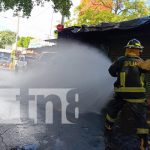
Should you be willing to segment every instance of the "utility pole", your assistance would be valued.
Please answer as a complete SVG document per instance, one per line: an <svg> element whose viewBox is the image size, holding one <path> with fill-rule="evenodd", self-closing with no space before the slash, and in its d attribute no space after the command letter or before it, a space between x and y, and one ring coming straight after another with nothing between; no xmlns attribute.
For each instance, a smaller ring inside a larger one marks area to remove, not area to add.
<svg viewBox="0 0 150 150"><path fill-rule="evenodd" d="M18 11L16 14L17 19L17 23L16 36L15 46L12 50L11 55L11 69L15 70L16 68L15 69L16 59L17 45L19 34L19 29L20 17Z"/></svg>
<svg viewBox="0 0 150 150"><path fill-rule="evenodd" d="M16 42L15 49L17 52L17 44L19 36L19 32L20 22L20 17L18 11L17 13L17 24L16 37Z"/></svg>
<svg viewBox="0 0 150 150"><path fill-rule="evenodd" d="M51 19L50 32L50 40L52 37L52 33L53 21L54 12L53 10Z"/></svg>

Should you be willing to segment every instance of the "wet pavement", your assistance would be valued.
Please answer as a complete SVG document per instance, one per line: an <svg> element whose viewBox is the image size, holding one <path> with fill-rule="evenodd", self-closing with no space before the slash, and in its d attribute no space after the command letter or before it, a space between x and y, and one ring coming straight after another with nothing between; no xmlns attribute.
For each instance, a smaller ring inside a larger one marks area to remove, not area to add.
<svg viewBox="0 0 150 150"><path fill-rule="evenodd" d="M81 117L76 124L70 125L63 125L59 124L47 125L38 124L38 125L34 124L29 121L23 121L22 124L11 125L1 125L0 128L0 149L3 150L9 150L17 146L22 147L25 145L29 145L32 144L37 145L39 150L83 150L87 149L94 150L102 150L104 149L103 140L103 135L101 123L102 122L100 116L95 114L86 114Z"/></svg>

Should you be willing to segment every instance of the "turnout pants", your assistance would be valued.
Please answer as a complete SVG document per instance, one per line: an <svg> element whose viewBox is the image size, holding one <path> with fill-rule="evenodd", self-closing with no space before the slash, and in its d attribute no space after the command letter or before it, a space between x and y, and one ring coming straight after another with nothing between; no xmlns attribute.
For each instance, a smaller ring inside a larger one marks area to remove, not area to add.
<svg viewBox="0 0 150 150"><path fill-rule="evenodd" d="M128 111L129 109L130 113L126 112L124 110L124 116L126 116L125 118L129 118L127 119L129 120L131 116L130 115L132 112L132 116L131 121L133 117L134 119L134 123L131 123L133 127L129 129L133 129L135 133L135 134L139 135L139 137L147 141L147 136L149 133L149 128L147 122L146 116L147 110L147 105L145 101L146 100L136 99L126 99L126 100L116 94L115 93L114 97L109 103L107 107L107 111L105 125L105 129L107 129L111 130L111 128L115 122L118 116L119 112L125 107L127 108L126 110ZM123 125L126 129L128 125L125 121ZM146 144L143 146L146 147L147 143L147 142L145 142ZM124 120L124 117L120 119ZM127 128L126 130L128 130Z"/></svg>

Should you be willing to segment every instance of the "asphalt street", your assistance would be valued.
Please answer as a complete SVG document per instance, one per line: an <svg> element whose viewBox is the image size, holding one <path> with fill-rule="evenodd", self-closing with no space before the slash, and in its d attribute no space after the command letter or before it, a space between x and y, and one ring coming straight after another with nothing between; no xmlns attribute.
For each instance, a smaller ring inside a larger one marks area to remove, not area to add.
<svg viewBox="0 0 150 150"><path fill-rule="evenodd" d="M79 114L78 119L75 119L74 115L71 111L67 113L67 118L74 124L66 124L61 122L61 111L58 106L54 108L53 117L54 120L53 123L46 123L42 120L45 118L44 105L39 105L38 122L34 120L35 118L36 111L35 107L34 102L31 101L28 113L27 106L27 102L24 103L26 97L22 96L15 96L20 94L19 88L15 88L11 86L9 80L13 79L13 74L9 72L1 72L1 75L3 75L3 79L1 76L2 83L1 81L0 98L0 150L10 150L13 148L27 146L37 146L39 150L104 150L103 135L103 121L100 114L89 112ZM53 97L54 101L57 101L56 97ZM49 117L53 115L48 114ZM20 102L21 97L23 100ZM21 90L24 92L26 90ZM8 76L11 74L11 77ZM3 80L7 78L7 80ZM25 95L24 93L21 95Z"/></svg>

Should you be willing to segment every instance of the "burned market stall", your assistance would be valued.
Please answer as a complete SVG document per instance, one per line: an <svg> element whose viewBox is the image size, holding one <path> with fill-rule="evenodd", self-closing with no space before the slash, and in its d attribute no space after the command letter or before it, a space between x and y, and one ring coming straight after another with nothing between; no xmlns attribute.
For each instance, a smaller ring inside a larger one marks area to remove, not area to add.
<svg viewBox="0 0 150 150"><path fill-rule="evenodd" d="M95 26L88 26L76 27L78 26L66 28L63 31L59 32L59 37L58 35L59 40L64 39L73 39L81 41L89 44L105 51L105 53L111 57L112 59L124 54L123 48L131 38L136 38L141 41L145 48L143 55L144 58L149 58L150 56L149 50L150 44L149 40L150 32L150 17L144 17L146 18L141 18L129 21L122 22L118 23L102 23L101 25Z"/></svg>

